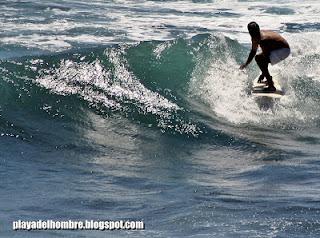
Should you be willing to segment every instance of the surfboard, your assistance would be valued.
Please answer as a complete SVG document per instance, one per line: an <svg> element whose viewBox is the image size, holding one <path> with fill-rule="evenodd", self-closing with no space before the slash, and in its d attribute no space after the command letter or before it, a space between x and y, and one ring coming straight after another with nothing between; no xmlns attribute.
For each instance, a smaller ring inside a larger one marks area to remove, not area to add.
<svg viewBox="0 0 320 238"><path fill-rule="evenodd" d="M267 84L263 82L262 83L258 83L258 78L255 79L253 83L251 92L253 96L258 97L278 98L280 98L285 94L277 78L278 77L273 77L274 87L275 85L276 90L275 92L271 92L266 90L267 88Z"/></svg>

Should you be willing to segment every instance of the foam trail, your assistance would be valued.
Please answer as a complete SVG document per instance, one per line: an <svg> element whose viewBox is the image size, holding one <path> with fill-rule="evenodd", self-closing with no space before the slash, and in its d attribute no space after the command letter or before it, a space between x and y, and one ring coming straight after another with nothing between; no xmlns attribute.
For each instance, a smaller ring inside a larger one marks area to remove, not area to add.
<svg viewBox="0 0 320 238"><path fill-rule="evenodd" d="M248 76L239 70L239 66L234 59L232 55L230 55L230 49L224 37L220 36L217 42L211 42L209 45L210 50L214 56L209 61L208 59L207 64L204 68L202 63L204 59L198 59L198 64L192 78L190 90L191 95L199 97L206 103L207 103L215 114L220 117L224 118L233 123L239 124L240 123L259 122L259 116L255 113L258 111L258 107L254 102L253 98L248 96L246 89L248 86ZM225 49L225 55L216 55L216 52L219 51L218 47Z"/></svg>

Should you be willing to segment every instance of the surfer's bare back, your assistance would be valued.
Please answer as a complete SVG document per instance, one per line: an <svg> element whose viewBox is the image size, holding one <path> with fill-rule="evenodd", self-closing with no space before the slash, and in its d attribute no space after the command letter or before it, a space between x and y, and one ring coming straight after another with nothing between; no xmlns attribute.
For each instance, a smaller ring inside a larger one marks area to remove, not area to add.
<svg viewBox="0 0 320 238"><path fill-rule="evenodd" d="M270 63L273 65L283 60L289 56L290 52L290 48L288 43L282 36L275 32L270 31L260 30L259 25L255 22L250 22L248 25L248 30L251 37L252 44L252 48L247 60L246 63L240 66L240 69L244 69L251 62L254 57L262 73L259 77L258 83L262 81L265 77L267 79L268 91L277 91L273 84L272 78L268 70L268 64ZM261 47L262 53L256 55L259 46Z"/></svg>

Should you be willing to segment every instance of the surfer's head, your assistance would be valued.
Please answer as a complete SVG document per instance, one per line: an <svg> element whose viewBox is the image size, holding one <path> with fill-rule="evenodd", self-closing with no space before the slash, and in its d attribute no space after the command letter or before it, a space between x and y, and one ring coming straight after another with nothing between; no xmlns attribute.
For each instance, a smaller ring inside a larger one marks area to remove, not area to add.
<svg viewBox="0 0 320 238"><path fill-rule="evenodd" d="M247 27L250 35L254 38L260 37L260 29L259 25L255 22L250 22Z"/></svg>

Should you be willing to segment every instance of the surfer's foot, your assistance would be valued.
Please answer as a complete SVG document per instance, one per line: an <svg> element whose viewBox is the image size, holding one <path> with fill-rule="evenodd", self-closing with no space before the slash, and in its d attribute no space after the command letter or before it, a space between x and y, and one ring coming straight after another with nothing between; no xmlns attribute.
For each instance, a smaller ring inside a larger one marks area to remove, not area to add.
<svg viewBox="0 0 320 238"><path fill-rule="evenodd" d="M265 77L262 73L259 77L257 82L259 83L263 83L263 80Z"/></svg>
<svg viewBox="0 0 320 238"><path fill-rule="evenodd" d="M276 88L274 86L274 81L273 83L271 75L268 79L267 77L267 84L268 86L265 90L269 92L275 92L276 90Z"/></svg>
<svg viewBox="0 0 320 238"><path fill-rule="evenodd" d="M271 92L276 92L276 87L275 89L274 85L269 85L268 87L264 89L264 91Z"/></svg>

